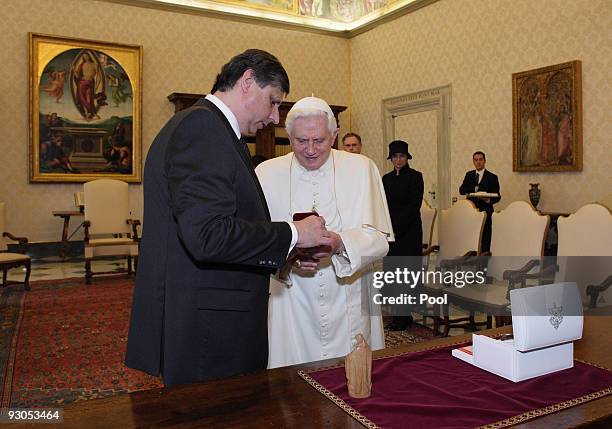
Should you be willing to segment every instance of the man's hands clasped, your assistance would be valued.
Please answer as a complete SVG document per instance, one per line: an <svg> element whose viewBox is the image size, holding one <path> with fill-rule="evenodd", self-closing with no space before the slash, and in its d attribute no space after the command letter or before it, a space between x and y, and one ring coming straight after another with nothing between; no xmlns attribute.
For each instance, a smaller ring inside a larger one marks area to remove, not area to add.
<svg viewBox="0 0 612 429"><path fill-rule="evenodd" d="M325 228L325 219L320 216L310 216L302 220L294 222L298 233L298 239L295 247L288 257L288 264L292 264L301 270L312 271L316 270L320 260L340 252L344 250L344 245L340 236L336 233Z"/></svg>

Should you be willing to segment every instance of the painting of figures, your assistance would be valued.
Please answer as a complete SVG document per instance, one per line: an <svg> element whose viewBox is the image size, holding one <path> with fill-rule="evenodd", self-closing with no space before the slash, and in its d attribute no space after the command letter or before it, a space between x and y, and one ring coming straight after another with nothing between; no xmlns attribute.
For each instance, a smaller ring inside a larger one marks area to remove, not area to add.
<svg viewBox="0 0 612 429"><path fill-rule="evenodd" d="M331 19L343 22L352 22L387 5L389 0L298 0L298 11L300 15Z"/></svg>
<svg viewBox="0 0 612 429"><path fill-rule="evenodd" d="M34 182L82 182L101 177L116 178L132 182L141 182L140 110L142 47L71 39L61 37L30 34L30 141L30 180Z"/></svg>
<svg viewBox="0 0 612 429"><path fill-rule="evenodd" d="M582 114L581 91L581 61L574 61L561 64L513 74L513 171L582 171Z"/></svg>

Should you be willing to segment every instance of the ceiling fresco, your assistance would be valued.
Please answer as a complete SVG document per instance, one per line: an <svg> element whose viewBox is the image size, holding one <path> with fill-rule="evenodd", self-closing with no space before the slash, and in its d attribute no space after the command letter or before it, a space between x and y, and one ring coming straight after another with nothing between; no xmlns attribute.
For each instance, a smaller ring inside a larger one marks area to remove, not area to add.
<svg viewBox="0 0 612 429"><path fill-rule="evenodd" d="M386 18L390 18L402 15L432 3L438 0L108 0L118 2L171 10L209 14L220 14L237 18L261 20L291 26L313 29L325 32L340 33L349 36L362 32Z"/></svg>

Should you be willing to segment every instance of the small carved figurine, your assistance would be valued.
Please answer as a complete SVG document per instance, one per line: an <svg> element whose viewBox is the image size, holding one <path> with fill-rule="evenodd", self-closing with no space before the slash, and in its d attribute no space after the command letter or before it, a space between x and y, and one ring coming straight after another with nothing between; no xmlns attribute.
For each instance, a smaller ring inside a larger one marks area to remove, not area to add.
<svg viewBox="0 0 612 429"><path fill-rule="evenodd" d="M356 398L366 398L370 396L371 392L371 387L372 351L361 333L356 335L357 344L355 350L348 354L345 359L345 371L349 396Z"/></svg>

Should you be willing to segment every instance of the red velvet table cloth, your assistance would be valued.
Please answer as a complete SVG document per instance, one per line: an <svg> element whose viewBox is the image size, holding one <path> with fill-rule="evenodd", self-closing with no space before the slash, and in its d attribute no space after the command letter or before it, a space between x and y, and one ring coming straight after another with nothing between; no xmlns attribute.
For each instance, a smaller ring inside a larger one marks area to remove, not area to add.
<svg viewBox="0 0 612 429"><path fill-rule="evenodd" d="M348 396L345 374L343 366L300 372L301 377L367 427L387 429L399 428L453 429L483 427L499 428L514 425L518 423L612 394L612 374L610 370L576 360L573 368L517 383L512 382L452 357L451 349L467 345L463 344L375 359L372 366L372 395L365 399L355 399Z"/></svg>

